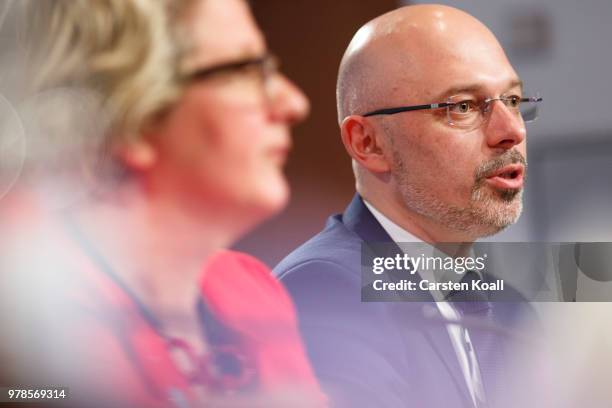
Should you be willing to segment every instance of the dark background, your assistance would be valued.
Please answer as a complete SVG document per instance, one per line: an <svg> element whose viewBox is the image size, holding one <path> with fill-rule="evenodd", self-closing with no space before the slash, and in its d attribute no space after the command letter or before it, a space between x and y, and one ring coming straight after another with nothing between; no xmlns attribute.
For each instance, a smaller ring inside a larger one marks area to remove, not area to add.
<svg viewBox="0 0 612 408"><path fill-rule="evenodd" d="M254 13L268 41L270 49L280 57L282 71L307 93L311 103L311 113L308 119L293 130L294 145L286 170L292 192L290 204L280 215L261 226L239 242L234 248L253 254L272 267L297 246L322 229L326 219L332 212L342 212L354 193L354 181L349 158L340 140L335 101L335 88L337 71L342 56L350 40L358 28L373 18L397 7L397 1L391 0L363 1L341 0L328 1L316 0L256 0L251 2Z"/></svg>

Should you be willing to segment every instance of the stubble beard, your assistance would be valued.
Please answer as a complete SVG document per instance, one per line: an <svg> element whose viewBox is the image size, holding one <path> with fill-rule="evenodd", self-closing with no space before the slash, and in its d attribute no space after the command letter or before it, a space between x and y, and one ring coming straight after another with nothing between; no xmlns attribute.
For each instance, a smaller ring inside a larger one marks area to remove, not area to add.
<svg viewBox="0 0 612 408"><path fill-rule="evenodd" d="M397 183L403 204L409 209L423 216L433 220L438 224L471 237L483 237L495 234L517 221L522 211L522 190L496 190L489 188L485 181L484 174L494 168L501 167L506 164L519 162L526 163L521 154L516 151L510 151L498 158L483 164L476 171L474 184L468 204L462 207L443 201L433 193L428 187L416 182L416 177L411 177L411 171L406 166L403 159L398 151L393 151L393 175Z"/></svg>

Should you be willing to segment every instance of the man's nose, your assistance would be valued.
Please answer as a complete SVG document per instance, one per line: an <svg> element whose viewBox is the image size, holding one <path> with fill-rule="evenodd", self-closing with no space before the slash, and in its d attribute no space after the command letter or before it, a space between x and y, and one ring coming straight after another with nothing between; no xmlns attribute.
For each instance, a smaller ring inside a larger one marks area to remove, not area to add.
<svg viewBox="0 0 612 408"><path fill-rule="evenodd" d="M300 122L308 115L310 108L309 101L303 92L285 76L279 73L275 77L270 85L269 94L269 101L270 112L274 120L294 124Z"/></svg>
<svg viewBox="0 0 612 408"><path fill-rule="evenodd" d="M506 107L502 101L497 100L491 102L489 117L485 125L485 132L488 145L493 148L497 148L507 150L523 142L526 137L526 129L523 121L519 113L513 111Z"/></svg>

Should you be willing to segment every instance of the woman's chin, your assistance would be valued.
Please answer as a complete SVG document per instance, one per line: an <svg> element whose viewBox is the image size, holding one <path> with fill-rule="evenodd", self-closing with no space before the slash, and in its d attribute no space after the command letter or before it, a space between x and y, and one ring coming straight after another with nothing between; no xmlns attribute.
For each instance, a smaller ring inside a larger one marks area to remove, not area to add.
<svg viewBox="0 0 612 408"><path fill-rule="evenodd" d="M269 184L263 189L259 190L256 194L252 195L245 200L245 196L237 208L232 219L239 231L237 238L239 238L255 229L261 224L278 214L285 208L289 200L289 189L286 182L281 185L273 187Z"/></svg>
<svg viewBox="0 0 612 408"><path fill-rule="evenodd" d="M270 217L275 215L282 211L288 204L290 196L290 190L286 179L283 176L276 181L263 186L258 202L258 206L263 215Z"/></svg>

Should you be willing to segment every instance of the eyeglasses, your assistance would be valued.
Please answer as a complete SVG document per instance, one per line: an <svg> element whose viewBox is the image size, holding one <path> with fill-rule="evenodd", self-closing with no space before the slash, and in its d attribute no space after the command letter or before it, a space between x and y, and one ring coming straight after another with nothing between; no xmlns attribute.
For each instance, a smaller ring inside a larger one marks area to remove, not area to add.
<svg viewBox="0 0 612 408"><path fill-rule="evenodd" d="M223 63L195 70L184 77L185 82L197 82L216 78L223 79L228 87L235 87L240 93L242 98L248 101L249 97L259 100L263 97L265 101L271 100L271 80L279 71L279 66L278 59L272 54L266 53L259 56L242 59Z"/></svg>
<svg viewBox="0 0 612 408"><path fill-rule="evenodd" d="M536 120L538 116L538 103L543 100L537 93L535 97L525 97L514 95L502 96L498 98L489 98L479 101L472 99L466 99L465 96L452 96L445 102L433 104L420 105L381 109L369 112L361 116L367 117L378 115L390 115L410 111L445 108L449 125L466 130L472 130L479 127L484 121L487 115L491 110L491 106L493 102L498 101L502 102L507 109L519 117L525 122L532 122Z"/></svg>

